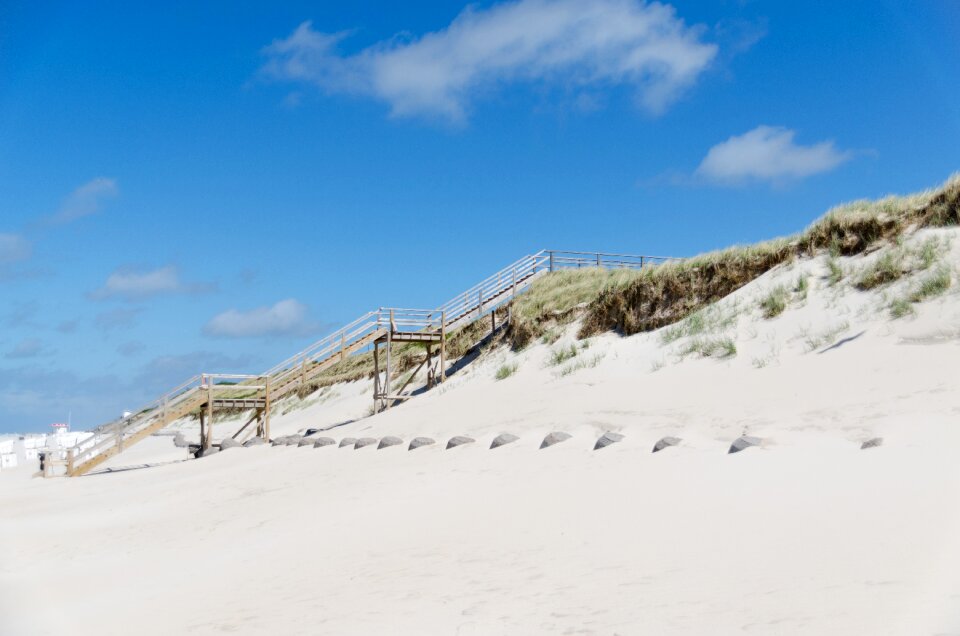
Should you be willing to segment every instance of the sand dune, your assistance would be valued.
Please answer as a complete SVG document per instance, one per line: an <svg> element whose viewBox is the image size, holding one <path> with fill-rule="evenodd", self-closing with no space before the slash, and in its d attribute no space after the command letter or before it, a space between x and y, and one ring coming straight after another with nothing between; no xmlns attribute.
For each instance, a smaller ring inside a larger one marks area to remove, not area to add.
<svg viewBox="0 0 960 636"><path fill-rule="evenodd" d="M866 293L828 281L824 256L774 270L715 305L715 329L665 342L663 331L623 338L611 333L576 344L572 324L556 344L487 352L441 387L376 417L363 417L371 401L369 381L336 386L297 405L281 403L273 423L275 436L324 427L333 438L399 436L405 444L382 449L267 447L231 450L200 460L67 480L0 480L5 513L0 521L0 619L4 634L251 633L276 634L736 634L932 634L960 632L960 513L952 503L960 498L960 296L956 284L943 296L916 305L915 315L893 321L887 307L915 278ZM167 461L175 454L168 438L152 438L139 449L110 460L113 467ZM784 314L767 320L757 303L779 285L793 287L801 275L809 275L809 292L793 295ZM737 355L721 358L682 354L694 338L729 338ZM923 231L909 240L940 239L955 279L960 259L955 230ZM763 443L729 455L730 443L744 433ZM552 351L570 345L579 348L572 360L551 366ZM608 430L624 435L621 442L593 451L596 440ZM406 443L416 436L432 437L437 443L408 452ZM571 438L541 450L542 438L557 430ZM682 442L653 454L654 443L669 434ZM881 254L841 261L852 272ZM454 435L469 435L476 442L445 450ZM517 373L497 382L496 369L516 363ZM491 450L492 440L508 432L519 439ZM876 438L883 444L861 451L862 442ZM237 424L226 422L216 428L224 436Z"/></svg>

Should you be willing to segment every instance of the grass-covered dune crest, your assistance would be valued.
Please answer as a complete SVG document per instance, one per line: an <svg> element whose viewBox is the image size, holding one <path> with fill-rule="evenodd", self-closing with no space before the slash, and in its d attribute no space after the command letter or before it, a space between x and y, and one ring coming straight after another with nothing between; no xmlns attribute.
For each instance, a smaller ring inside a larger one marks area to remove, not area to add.
<svg viewBox="0 0 960 636"><path fill-rule="evenodd" d="M511 328L511 341L514 347L522 347L541 334L551 321L561 322L573 312L583 315L580 338L611 330L627 335L652 330L674 323L719 300L779 265L827 251L833 256L851 256L867 252L922 228L960 225L960 173L956 173L938 188L906 196L890 196L874 201L862 200L834 207L799 234L745 246L736 246L640 270L577 270L554 273L537 282L530 291L516 301Z"/></svg>

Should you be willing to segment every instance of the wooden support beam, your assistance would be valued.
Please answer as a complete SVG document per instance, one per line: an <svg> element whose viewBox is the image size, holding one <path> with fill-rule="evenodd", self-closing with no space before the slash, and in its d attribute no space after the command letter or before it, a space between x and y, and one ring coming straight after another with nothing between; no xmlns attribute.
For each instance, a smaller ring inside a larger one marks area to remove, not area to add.
<svg viewBox="0 0 960 636"><path fill-rule="evenodd" d="M441 313L441 329L440 352L440 380L439 378L440 384L444 382L446 373L445 370L445 352L446 330L446 313L445 311Z"/></svg>
<svg viewBox="0 0 960 636"><path fill-rule="evenodd" d="M237 439L250 424L261 419L262 409L258 407L255 411L254 415L235 433L232 436L233 439Z"/></svg>
<svg viewBox="0 0 960 636"><path fill-rule="evenodd" d="M212 378L210 378L208 385L208 395L206 407L207 407L207 435L203 445L203 449L206 450L210 447L213 435L213 411L214 407L213 402L213 391Z"/></svg>
<svg viewBox="0 0 960 636"><path fill-rule="evenodd" d="M391 361L392 339L394 328L394 312L391 308L390 313L390 324L387 332L386 355L386 364L383 394L387 396L390 392L391 370ZM386 401L385 406L386 410L390 408L390 402Z"/></svg>
<svg viewBox="0 0 960 636"><path fill-rule="evenodd" d="M206 420L205 411L202 406L199 414L200 426L200 438L201 448L203 448L205 443L206 435Z"/></svg>
<svg viewBox="0 0 960 636"><path fill-rule="evenodd" d="M427 370L427 390L431 389L436 384L436 380L431 358L432 356L432 345L427 342L426 351L426 357L425 362ZM411 379L415 376L420 367L419 366L411 377Z"/></svg>
<svg viewBox="0 0 960 636"><path fill-rule="evenodd" d="M379 403L378 403L380 392L380 382L379 359L379 342L375 341L374 346L374 414L379 413Z"/></svg>
<svg viewBox="0 0 960 636"><path fill-rule="evenodd" d="M429 360L429 352L427 358L419 364L411 375L407 380L401 387L397 392L397 396L398 395L402 394L406 387L412 382L416 375L420 370Z"/></svg>
<svg viewBox="0 0 960 636"><path fill-rule="evenodd" d="M265 382L265 404L263 412L263 426L264 432L263 437L264 441L270 441L270 426L271 404L271 378L267 375Z"/></svg>

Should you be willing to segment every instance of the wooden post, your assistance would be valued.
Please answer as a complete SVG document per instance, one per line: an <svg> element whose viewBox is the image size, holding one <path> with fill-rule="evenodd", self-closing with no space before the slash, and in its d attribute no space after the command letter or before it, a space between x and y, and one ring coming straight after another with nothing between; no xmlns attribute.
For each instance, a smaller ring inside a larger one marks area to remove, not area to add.
<svg viewBox="0 0 960 636"><path fill-rule="evenodd" d="M513 268L512 273L512 297L515 297L517 292L516 268Z"/></svg>
<svg viewBox="0 0 960 636"><path fill-rule="evenodd" d="M301 364L301 371L300 386L303 387L305 386L306 378L306 357L304 357Z"/></svg>
<svg viewBox="0 0 960 636"><path fill-rule="evenodd" d="M601 255L598 253L597 252L596 259L597 267L600 268L601 266Z"/></svg>
<svg viewBox="0 0 960 636"><path fill-rule="evenodd" d="M426 358L425 363L427 370L427 389L432 388L434 384L434 380L432 367L431 362L431 350L432 348L430 342L426 342Z"/></svg>
<svg viewBox="0 0 960 636"><path fill-rule="evenodd" d="M440 383L443 383L445 379L445 344L446 336L445 338L446 330L445 332L446 324L446 313L445 311L441 313L441 331L440 354L440 370L439 379Z"/></svg>
<svg viewBox="0 0 960 636"><path fill-rule="evenodd" d="M496 309L494 309L491 313L491 334L495 332L496 330Z"/></svg>
<svg viewBox="0 0 960 636"><path fill-rule="evenodd" d="M379 403L378 403L380 391L379 351L379 343L375 341L374 344L374 408L374 414L379 413Z"/></svg>
<svg viewBox="0 0 960 636"><path fill-rule="evenodd" d="M263 439L268 442L270 439L270 409L271 405L270 384L270 376L267 376L265 382L265 397L263 417Z"/></svg>
<svg viewBox="0 0 960 636"><path fill-rule="evenodd" d="M384 386L385 408L389 409L391 405L391 401L385 398L390 395L391 362L392 337L394 325L394 313L392 309L390 311L390 322L387 335L386 352L386 364Z"/></svg>
<svg viewBox="0 0 960 636"><path fill-rule="evenodd" d="M341 342L340 361L342 362L345 358L345 347L346 349L345 340L345 333L341 333Z"/></svg>
<svg viewBox="0 0 960 636"><path fill-rule="evenodd" d="M554 254L551 250L549 253L549 270L550 272L554 271Z"/></svg>
<svg viewBox="0 0 960 636"><path fill-rule="evenodd" d="M213 384L212 377L208 385L207 418L207 433L203 448L205 450L209 448L212 442L213 424Z"/></svg>
<svg viewBox="0 0 960 636"><path fill-rule="evenodd" d="M483 292L481 288L479 291L478 289L478 318L481 314L482 316L483 306Z"/></svg>
<svg viewBox="0 0 960 636"><path fill-rule="evenodd" d="M200 415L200 443L201 449L205 447L206 434L205 417L205 412L201 406Z"/></svg>

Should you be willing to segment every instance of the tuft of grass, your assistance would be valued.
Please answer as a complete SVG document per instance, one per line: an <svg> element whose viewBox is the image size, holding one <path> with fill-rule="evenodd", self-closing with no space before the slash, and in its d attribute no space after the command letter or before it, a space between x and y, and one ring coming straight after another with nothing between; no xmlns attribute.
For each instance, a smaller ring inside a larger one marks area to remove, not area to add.
<svg viewBox="0 0 960 636"><path fill-rule="evenodd" d="M681 357L686 357L687 355L696 354L702 357L729 358L737 355L737 350L735 342L730 338L695 338L689 342L680 352Z"/></svg>
<svg viewBox="0 0 960 636"><path fill-rule="evenodd" d="M603 354L597 354L586 358L578 358L577 361L569 365L562 367L559 372L559 376L562 377L569 375L581 369L596 367L603 358Z"/></svg>
<svg viewBox="0 0 960 636"><path fill-rule="evenodd" d="M549 362L550 366L558 366L571 359L577 356L578 350L572 343L570 346L557 348L551 351Z"/></svg>
<svg viewBox="0 0 960 636"><path fill-rule="evenodd" d="M548 345L552 345L558 341L562 335L562 331L557 328L547 328L541 337L541 343Z"/></svg>
<svg viewBox="0 0 960 636"><path fill-rule="evenodd" d="M507 378L513 375L517 371L518 367L518 363L511 363L509 364L505 364L499 367L495 374L495 379L499 381Z"/></svg>
<svg viewBox="0 0 960 636"><path fill-rule="evenodd" d="M867 290L891 283L900 279L910 270L905 262L905 255L902 249L897 249L884 252L861 272L856 282L856 287L862 290Z"/></svg>
<svg viewBox="0 0 960 636"><path fill-rule="evenodd" d="M910 301L916 303L921 302L927 299L943 294L951 285L951 275L949 270L945 266L937 269L934 273L921 280L919 285L910 295Z"/></svg>
<svg viewBox="0 0 960 636"><path fill-rule="evenodd" d="M656 372L660 370L666 366L666 361L662 359L654 360L651 364L651 372Z"/></svg>
<svg viewBox="0 0 960 636"><path fill-rule="evenodd" d="M839 283L844 277L844 272L841 266L833 256L831 256L826 263L828 270L827 280L830 286L833 286Z"/></svg>
<svg viewBox="0 0 960 636"><path fill-rule="evenodd" d="M807 295L809 289L809 285L808 276L804 274L800 274L794 287L793 291L801 296L801 299L805 299Z"/></svg>
<svg viewBox="0 0 960 636"><path fill-rule="evenodd" d="M759 304L763 312L765 318L770 319L780 315L786 308L789 297L789 293L787 289L781 285L770 291L765 297L760 300Z"/></svg>
<svg viewBox="0 0 960 636"><path fill-rule="evenodd" d="M807 335L805 339L806 350L808 353L821 348L834 344L837 340L839 336L848 330L850 325L845 321L836 326L823 331L817 334Z"/></svg>
<svg viewBox="0 0 960 636"><path fill-rule="evenodd" d="M669 344L681 338L697 336L704 334L720 332L736 324L739 313L738 305L724 306L715 304L696 312L675 325L663 329L660 335L660 340L663 345Z"/></svg>
<svg viewBox="0 0 960 636"><path fill-rule="evenodd" d="M898 319L914 313L913 305L906 299L901 298L893 301L890 305L890 314L893 319Z"/></svg>
<svg viewBox="0 0 960 636"><path fill-rule="evenodd" d="M932 236L931 238L923 242L916 251L916 255L919 262L917 269L926 270L936 263L940 256L943 249L939 240Z"/></svg>

